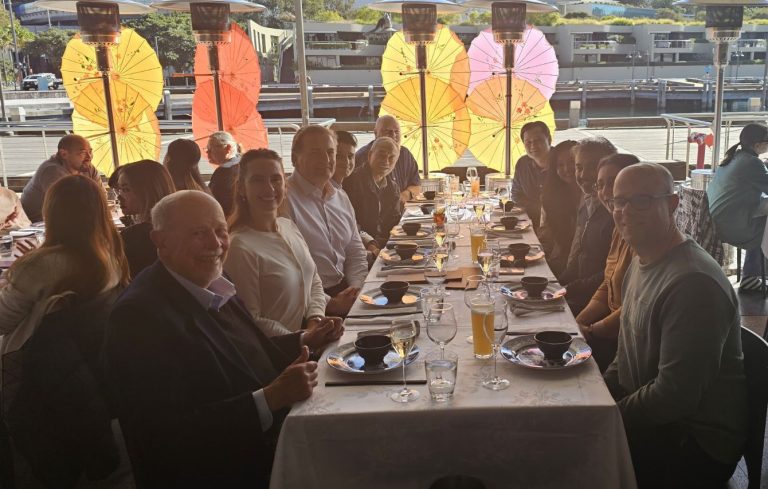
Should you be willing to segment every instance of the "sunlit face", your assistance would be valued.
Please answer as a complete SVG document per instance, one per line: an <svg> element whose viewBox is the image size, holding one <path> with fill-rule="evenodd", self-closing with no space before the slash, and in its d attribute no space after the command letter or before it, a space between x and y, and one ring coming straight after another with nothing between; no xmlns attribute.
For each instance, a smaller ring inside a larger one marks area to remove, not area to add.
<svg viewBox="0 0 768 489"><path fill-rule="evenodd" d="M232 150L231 146L227 144L222 144L213 138L209 138L206 148L207 157L209 162L214 165L220 165L226 162Z"/></svg>
<svg viewBox="0 0 768 489"><path fill-rule="evenodd" d="M583 193L587 195L594 195L597 176L597 166L600 159L586 151L580 151L576 154L575 161L575 174L577 182Z"/></svg>
<svg viewBox="0 0 768 489"><path fill-rule="evenodd" d="M567 153L561 154L557 162L557 173L560 179L564 181L570 185L574 185L576 183L575 164L574 159L570 152L565 152Z"/></svg>
<svg viewBox="0 0 768 489"><path fill-rule="evenodd" d="M399 156L399 148L389 144L384 143L380 144L376 144L369 153L369 158L368 158L372 173L380 177L384 177L392 172Z"/></svg>
<svg viewBox="0 0 768 489"><path fill-rule="evenodd" d="M264 159L258 161L248 162L244 185L244 194L252 216L259 213L276 211L283 202L285 195L285 182L282 164L277 161L269 159Z"/></svg>
<svg viewBox="0 0 768 489"><path fill-rule="evenodd" d="M538 162L545 161L550 149L550 141L547 135L540 129L536 128L536 129L526 131L524 135L523 140L527 155Z"/></svg>
<svg viewBox="0 0 768 489"><path fill-rule="evenodd" d="M117 199L124 215L136 215L142 213L141 205L137 194L129 183L128 179L123 172L118 176Z"/></svg>
<svg viewBox="0 0 768 489"><path fill-rule="evenodd" d="M205 194L198 196L191 196L177 202L169 217L169 223L166 229L152 231L151 237L158 250L158 255L162 262L171 270L201 287L207 288L214 280L221 276L229 245L229 240L225 216L220 206Z"/></svg>
<svg viewBox="0 0 768 489"><path fill-rule="evenodd" d="M614 222L623 239L631 246L636 249L660 241L673 224L674 213L679 201L676 195L647 199L647 208L639 209L634 205L628 204L621 206L615 205L613 212ZM630 167L623 170L616 176L613 189L613 199L631 199L635 197L649 196L666 194L670 191L664 188L653 176L646 171L637 171L637 168Z"/></svg>
<svg viewBox="0 0 768 489"><path fill-rule="evenodd" d="M79 141L69 150L63 149L59 151L59 157L69 171L73 173L84 173L89 171L93 153L90 143L84 139Z"/></svg>
<svg viewBox="0 0 768 489"><path fill-rule="evenodd" d="M608 201L613 198L613 188L616 177L621 169L614 165L603 165L600 169L597 176L596 187L597 195L602 204L610 211L608 205Z"/></svg>
<svg viewBox="0 0 768 489"><path fill-rule="evenodd" d="M401 132L399 124L395 119L386 118L377 122L375 133L376 138L384 137L388 137L392 139L399 144L401 143Z"/></svg>
<svg viewBox="0 0 768 489"><path fill-rule="evenodd" d="M328 134L317 132L304 134L300 150L296 152L294 164L298 172L306 179L315 185L322 186L329 180L335 169L336 159L336 144L333 138Z"/></svg>
<svg viewBox="0 0 768 489"><path fill-rule="evenodd" d="M338 181L342 181L354 171L355 165L355 146L345 143L338 143L336 151L336 164L335 168L334 179Z"/></svg>

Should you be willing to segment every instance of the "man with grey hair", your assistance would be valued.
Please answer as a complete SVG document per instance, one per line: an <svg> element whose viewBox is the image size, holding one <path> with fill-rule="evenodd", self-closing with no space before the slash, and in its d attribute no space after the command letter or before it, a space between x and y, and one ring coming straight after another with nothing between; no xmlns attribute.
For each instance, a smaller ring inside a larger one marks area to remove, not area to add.
<svg viewBox="0 0 768 489"><path fill-rule="evenodd" d="M672 175L664 168L654 163L641 163L622 169L615 181L612 198L608 202L617 229L636 254L626 273L622 293L621 327L616 357L603 376L621 411L640 488L722 487L731 476L742 454L747 428L747 401L740 336L739 308L734 290L719 266L706 251L678 230L673 216L680 199L674 194Z"/></svg>
<svg viewBox="0 0 768 489"><path fill-rule="evenodd" d="M281 422L291 404L308 398L317 384L317 364L309 360L310 349L316 351L337 340L343 332L339 318L326 318L307 331L267 339L264 333L266 319L254 320L237 297L234 285L221 275L229 244L227 225L222 209L214 199L204 192L185 190L166 196L153 208L151 237L156 246L159 260L138 275L116 303L108 321L105 349L106 371L117 398L121 425L127 439L137 481L141 487L229 488L266 487Z"/></svg>
<svg viewBox="0 0 768 489"><path fill-rule="evenodd" d="M401 146L397 162L391 176L399 186L401 194L401 202L404 203L412 198L421 192L420 179L418 167L416 160L411 152L406 148ZM401 145L401 131L400 126L396 118L390 115L384 115L377 119L374 129L375 138L388 137L392 139L399 145ZM369 158L368 154L371 150L373 141L358 150L355 155L355 168L357 169L367 163Z"/></svg>
<svg viewBox="0 0 768 489"><path fill-rule="evenodd" d="M222 207L226 216L230 215L233 209L234 189L234 184L237 180L239 172L240 153L238 144L230 133L223 131L219 131L210 135L206 148L206 152L209 163L217 167L212 174L209 184L210 191Z"/></svg>

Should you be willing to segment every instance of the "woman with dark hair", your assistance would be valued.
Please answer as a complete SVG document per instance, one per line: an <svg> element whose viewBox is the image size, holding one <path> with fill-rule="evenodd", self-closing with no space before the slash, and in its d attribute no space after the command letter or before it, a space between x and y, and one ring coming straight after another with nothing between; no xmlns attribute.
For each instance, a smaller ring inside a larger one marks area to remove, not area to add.
<svg viewBox="0 0 768 489"><path fill-rule="evenodd" d="M571 149L579 143L569 140L560 143L549 152L548 161L548 169L542 191L542 223L540 227L540 238L550 267L556 276L564 270L567 261L576 226L577 211L582 193L576 181L575 172L575 161Z"/></svg>
<svg viewBox="0 0 768 489"><path fill-rule="evenodd" d="M168 149L163 164L169 173L173 181L176 190L199 190L210 194L210 191L203 180L199 170L199 163L201 156L201 152L199 146L194 141L187 139L176 139L169 144Z"/></svg>
<svg viewBox="0 0 768 489"><path fill-rule="evenodd" d="M582 334L591 346L595 358L601 371L605 370L615 357L620 325L622 286L625 274L635 254L622 238L618 229L614 228L610 247L605 266L605 278L587 305L578 315L576 319ZM596 186L599 201L608 211L612 213L613 185L616 177L622 169L640 162L636 156L629 154L615 154L604 158L599 162Z"/></svg>
<svg viewBox="0 0 768 489"><path fill-rule="evenodd" d="M758 155L768 152L768 127L762 124L750 123L745 126L740 134L739 143L729 148L707 189L710 213L718 235L723 241L747 250L739 290L759 290L761 286L761 255L760 246L764 232L768 210L768 200L762 197L768 190L768 169Z"/></svg>
<svg viewBox="0 0 768 489"><path fill-rule="evenodd" d="M229 221L231 231L229 252L224 268L234 283L240 297L253 316L271 319L283 325L284 329L275 328L263 332L271 337L299 330L303 327L312 328L319 326L325 317L326 298L317 269L307 246L299 230L291 220L277 216L286 195L285 177L281 158L273 151L265 149L247 151L240 160L240 171L235 186L234 211Z"/></svg>
<svg viewBox="0 0 768 489"><path fill-rule="evenodd" d="M154 205L165 196L176 191L168 171L159 163L152 160L142 160L121 167L117 187L119 203L124 214L131 216L134 224L122 230L121 235L124 243L126 256L130 267L131 277L135 277L142 270L153 263L157 259L156 248L150 237L151 225L151 210Z"/></svg>
<svg viewBox="0 0 768 489"><path fill-rule="evenodd" d="M128 267L123 251L122 242L113 224L102 188L90 178L80 175L63 177L51 187L45 197L43 215L46 226L46 239L40 247L30 251L16 260L0 282L0 334L7 335L3 345L3 352L12 341L10 336L21 329L31 332L48 311L50 300L59 295L72 292L76 294L79 302L85 302L128 283Z"/></svg>

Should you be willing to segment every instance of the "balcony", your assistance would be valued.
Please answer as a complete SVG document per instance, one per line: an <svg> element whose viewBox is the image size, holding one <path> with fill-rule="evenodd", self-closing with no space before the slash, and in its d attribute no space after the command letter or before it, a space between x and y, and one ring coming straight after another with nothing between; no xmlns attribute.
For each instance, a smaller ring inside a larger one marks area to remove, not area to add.
<svg viewBox="0 0 768 489"><path fill-rule="evenodd" d="M767 42L766 39L742 39L738 41L737 48L738 51L747 52L762 52L766 51Z"/></svg>
<svg viewBox="0 0 768 489"><path fill-rule="evenodd" d="M589 40L585 41L573 41L574 54L608 54L617 52L618 43L615 41L600 41Z"/></svg>
<svg viewBox="0 0 768 489"><path fill-rule="evenodd" d="M653 48L655 53L663 54L664 53L686 53L694 51L694 41L689 39L685 40L658 39L653 41Z"/></svg>
<svg viewBox="0 0 768 489"><path fill-rule="evenodd" d="M307 41L304 47L308 50L314 49L317 50L345 50L358 51L363 49L368 46L368 40L357 40L355 41Z"/></svg>

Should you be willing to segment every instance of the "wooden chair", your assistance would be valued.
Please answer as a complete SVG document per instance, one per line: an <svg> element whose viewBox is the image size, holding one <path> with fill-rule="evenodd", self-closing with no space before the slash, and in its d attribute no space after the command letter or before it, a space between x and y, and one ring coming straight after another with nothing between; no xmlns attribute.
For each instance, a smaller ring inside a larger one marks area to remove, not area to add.
<svg viewBox="0 0 768 489"><path fill-rule="evenodd" d="M744 455L747 468L748 482L748 489L760 489L766 420L766 412L768 405L768 343L749 329L742 327L741 332L742 346L744 357L744 369L746 378L748 402L748 432Z"/></svg>

